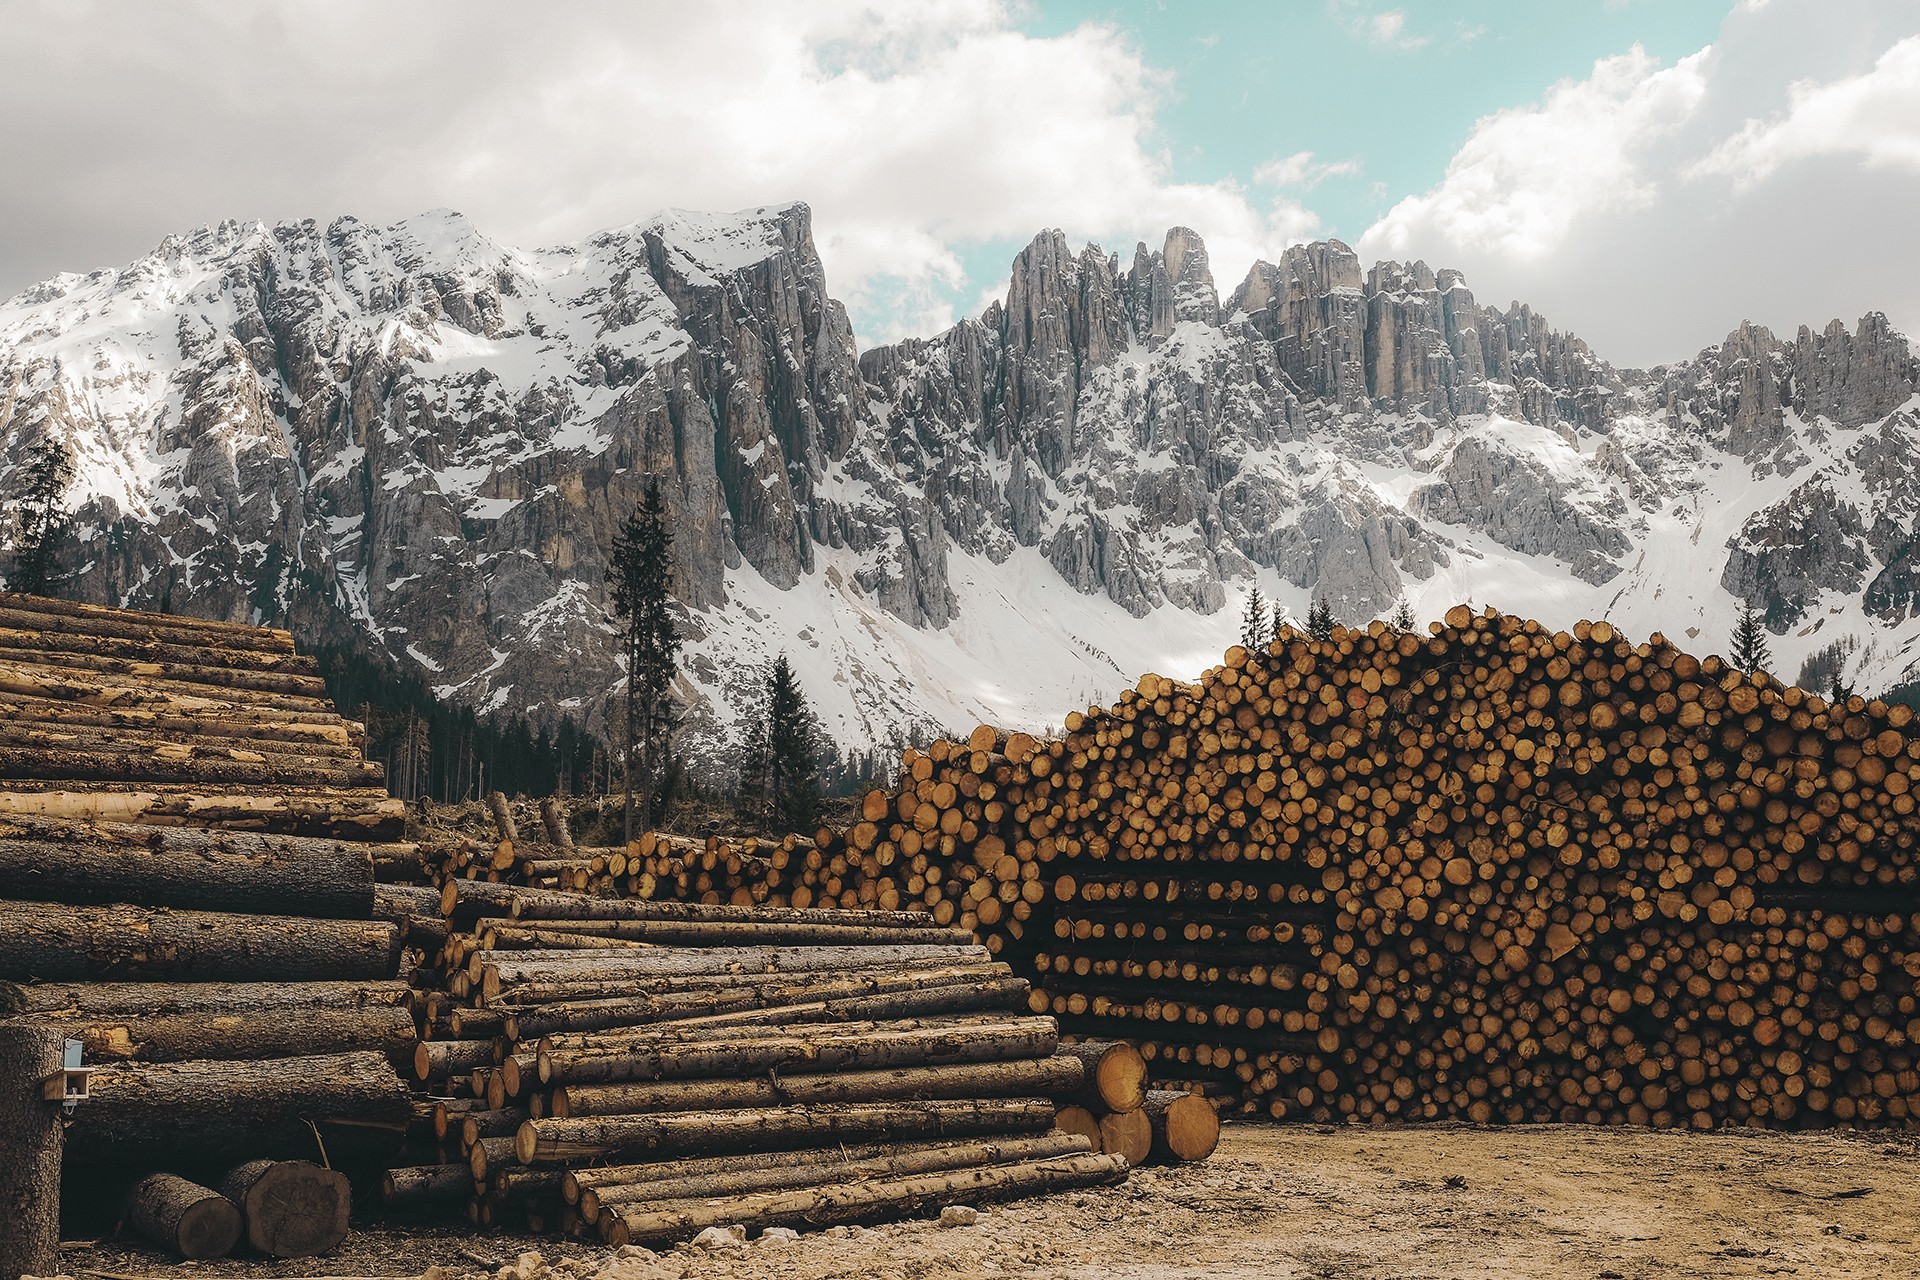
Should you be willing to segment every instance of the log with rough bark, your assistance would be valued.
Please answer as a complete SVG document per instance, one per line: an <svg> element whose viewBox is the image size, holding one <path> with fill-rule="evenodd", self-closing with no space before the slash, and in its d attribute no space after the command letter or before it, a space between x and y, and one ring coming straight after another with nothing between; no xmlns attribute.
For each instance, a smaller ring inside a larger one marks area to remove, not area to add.
<svg viewBox="0 0 1920 1280"><path fill-rule="evenodd" d="M880 1177L913 1175L1092 1153L1087 1140L1077 1135L1057 1133L1039 1137L774 1153L595 1170L593 1181L574 1180L562 1187L585 1221L598 1223L604 1210L682 1200L702 1200L789 1188L850 1182Z"/></svg>
<svg viewBox="0 0 1920 1280"><path fill-rule="evenodd" d="M980 1015L880 1023L800 1024L741 1029L749 1034L721 1039L722 1028L696 1029L690 1038L660 1034L638 1038L612 1037L590 1038L577 1045L540 1049L539 1074L542 1083L561 1084L673 1079L754 1073L806 1064L822 1072L976 1062L1051 1055L1058 1041L1053 1019Z"/></svg>
<svg viewBox="0 0 1920 1280"><path fill-rule="evenodd" d="M498 1061L499 1051L492 1040L422 1040L415 1047L413 1064L415 1078L423 1082L444 1082L451 1077L468 1073L475 1067L490 1066Z"/></svg>
<svg viewBox="0 0 1920 1280"><path fill-rule="evenodd" d="M1049 1058L1028 1058L965 1064L827 1073L769 1074L765 1076L566 1086L553 1090L551 1106L555 1118L772 1107L795 1103L850 1102L902 1099L952 1099L1054 1095L1078 1089L1082 1067L1077 1059L1059 1054Z"/></svg>
<svg viewBox="0 0 1920 1280"><path fill-rule="evenodd" d="M1150 1124L1152 1159L1164 1163L1187 1163L1206 1160L1217 1147L1221 1127L1216 1110L1203 1097L1170 1091L1152 1090L1147 1094L1141 1113Z"/></svg>
<svg viewBox="0 0 1920 1280"><path fill-rule="evenodd" d="M802 1008L822 1009L827 1003L872 997L887 999L928 990L941 991L957 987L1011 992L1011 971L1003 964L867 970L797 976L658 990L650 983L648 994L562 1001L506 1008L501 1029L509 1038L534 1040L558 1032L584 1032L688 1018ZM1009 998L1004 1007L1018 1007L1022 1001ZM868 1012L861 1017L879 1017L887 1014Z"/></svg>
<svg viewBox="0 0 1920 1280"><path fill-rule="evenodd" d="M101 1067L92 1076L92 1097L77 1110L67 1135L68 1160L86 1166L227 1163L246 1157L318 1158L324 1153L332 1164L388 1159L399 1146L413 1115L407 1091L387 1058L375 1051L259 1061L209 1061Z"/></svg>
<svg viewBox="0 0 1920 1280"><path fill-rule="evenodd" d="M483 917L474 923L475 932L518 930L546 937L576 937L579 946L592 946L599 940L623 940L679 947L737 947L759 945L810 946L942 945L971 947L975 940L967 931L932 927L900 927L841 924L790 923L765 921L686 921L604 920L550 921L531 929L523 918L509 919Z"/></svg>
<svg viewBox="0 0 1920 1280"><path fill-rule="evenodd" d="M64 1038L57 1032L37 1025L0 1025L0 1277L11 1280L23 1274L52 1275L59 1271L58 1246L64 1132L60 1104L46 1097L46 1082L58 1077L64 1081Z"/></svg>
<svg viewBox="0 0 1920 1280"><path fill-rule="evenodd" d="M364 747L364 727L335 713L319 712L304 716L283 712L265 712L240 704L226 704L204 699L133 706L104 705L39 696L34 691L53 692L44 680L19 682L0 679L0 721L51 728L73 728L105 733L130 733L141 736L175 733L198 737L286 743L307 754L335 754ZM25 691L7 688L9 683L22 684Z"/></svg>
<svg viewBox="0 0 1920 1280"><path fill-rule="evenodd" d="M78 981L141 978L159 981L311 981L391 978L396 971L401 931L389 922L276 917L124 906L78 906L34 901L13 906L18 926L0 932L0 978Z"/></svg>
<svg viewBox="0 0 1920 1280"><path fill-rule="evenodd" d="M192 1262L225 1257L237 1244L244 1228L241 1208L220 1192L165 1172L152 1174L136 1183L129 1196L124 1220L129 1229Z"/></svg>
<svg viewBox="0 0 1920 1280"><path fill-rule="evenodd" d="M323 703L327 696L324 680L319 675L293 671L258 670L192 661L152 660L100 652L55 652L0 644L0 662L17 667L45 666L64 672L90 674L113 679L208 691L213 696L249 700L260 697Z"/></svg>
<svg viewBox="0 0 1920 1280"><path fill-rule="evenodd" d="M520 840L520 835L513 815L504 794L498 791L489 792L487 799L500 839L517 844Z"/></svg>
<svg viewBox="0 0 1920 1280"><path fill-rule="evenodd" d="M559 799L549 796L540 801L540 813L550 841L555 847L571 853L575 846L565 812Z"/></svg>
<svg viewBox="0 0 1920 1280"><path fill-rule="evenodd" d="M990 981L1009 977L1012 971L1000 962L933 960L928 962L857 964L838 969L795 972L699 974L648 978L642 984L633 979L571 976L522 982L502 989L495 999L481 998L488 1007L523 1010L569 1003L640 999L635 990L643 985L646 996L695 998L692 993L756 992L778 1001L844 997L912 989L916 985L945 986L957 981Z"/></svg>
<svg viewBox="0 0 1920 1280"><path fill-rule="evenodd" d="M911 1102L905 1101L828 1104L637 1116L530 1120L521 1126L514 1141L514 1152L522 1164L553 1164L648 1155L658 1156L814 1146L849 1141L923 1141L935 1138L1044 1133L1051 1125L1054 1109L1045 1099L1016 1098Z"/></svg>
<svg viewBox="0 0 1920 1280"><path fill-rule="evenodd" d="M759 1193L704 1201L681 1201L610 1214L602 1223L603 1240L615 1245L656 1243L693 1234L707 1226L738 1222L761 1228L793 1224L821 1225L862 1221L874 1216L901 1216L961 1200L976 1203L1092 1186L1124 1179L1129 1165L1118 1156L1086 1154L944 1172L883 1177L817 1187Z"/></svg>
<svg viewBox="0 0 1920 1280"><path fill-rule="evenodd" d="M449 935L447 923L438 911L438 893L429 887L377 884L373 889L371 911L373 918L389 921L403 928L405 944L432 953L444 946Z"/></svg>
<svg viewBox="0 0 1920 1280"><path fill-rule="evenodd" d="M222 1194L242 1209L248 1243L257 1251L278 1258L301 1258L330 1252L344 1240L348 1232L352 1190L346 1175L306 1160L254 1160L232 1169L220 1185Z"/></svg>
<svg viewBox="0 0 1920 1280"><path fill-rule="evenodd" d="M94 750L0 746L0 779L147 782L216 786L358 788L382 785L385 770L379 763L259 751L236 743L223 747L185 746L161 743L149 746L109 746Z"/></svg>
<svg viewBox="0 0 1920 1280"><path fill-rule="evenodd" d="M405 982L390 981L197 983L119 982L41 983L23 986L0 982L0 1007L13 1006L17 1012L38 1014L53 1022L152 1017L196 1017L207 1019L293 1018L324 1010L344 1012L380 1007L408 1007L413 993Z"/></svg>
<svg viewBox="0 0 1920 1280"><path fill-rule="evenodd" d="M245 652L293 654L294 648L291 632L238 623L98 605L14 592L0 592L0 606L9 625L81 636L119 637L139 640L183 638L185 642L228 647Z"/></svg>
<svg viewBox="0 0 1920 1280"><path fill-rule="evenodd" d="M411 1061L417 1038L413 1015L403 1004L371 1005L357 1008L270 1002L249 1005L236 1001L232 1013L210 1015L204 1012L89 1015L81 1018L49 1013L36 1016L84 1044L88 1062L160 1062L263 1059L321 1055L359 1050L377 1050L397 1061Z"/></svg>
<svg viewBox="0 0 1920 1280"><path fill-rule="evenodd" d="M241 832L0 816L0 897L85 904L124 903L258 914L366 919L374 903L373 865L368 845Z"/></svg>
<svg viewBox="0 0 1920 1280"><path fill-rule="evenodd" d="M675 977L818 972L906 963L982 963L990 958L984 948L973 946L797 947L719 947L702 950L662 949L656 952L543 951L480 953L483 998L492 1004L504 990L523 983L589 979L603 981Z"/></svg>
<svg viewBox="0 0 1920 1280"><path fill-rule="evenodd" d="M58 818L89 822L136 823L167 827L201 826L362 841L396 840L404 831L405 803L386 794L384 788L293 788L277 786L270 792L118 782L77 782L65 788L57 780L0 790L0 815Z"/></svg>

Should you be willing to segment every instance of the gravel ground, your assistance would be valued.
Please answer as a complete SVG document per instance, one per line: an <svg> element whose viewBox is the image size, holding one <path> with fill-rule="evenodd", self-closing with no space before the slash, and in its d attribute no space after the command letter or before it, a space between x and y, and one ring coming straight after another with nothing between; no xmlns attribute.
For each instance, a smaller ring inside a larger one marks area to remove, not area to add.
<svg viewBox="0 0 1920 1280"><path fill-rule="evenodd" d="M971 1226L912 1222L662 1251L589 1249L549 1239L474 1236L458 1230L363 1229L334 1257L280 1265L241 1261L167 1266L160 1257L112 1242L64 1247L62 1264L74 1276L421 1276L447 1280L488 1274L462 1250L497 1264L498 1280L768 1280L1047 1277L1102 1280L1654 1280L1796 1276L1817 1280L1920 1280L1920 1135L1896 1134L1727 1132L1699 1134L1561 1126L1360 1128L1230 1125L1214 1158L1201 1166L1137 1170L1126 1185L983 1210Z"/></svg>

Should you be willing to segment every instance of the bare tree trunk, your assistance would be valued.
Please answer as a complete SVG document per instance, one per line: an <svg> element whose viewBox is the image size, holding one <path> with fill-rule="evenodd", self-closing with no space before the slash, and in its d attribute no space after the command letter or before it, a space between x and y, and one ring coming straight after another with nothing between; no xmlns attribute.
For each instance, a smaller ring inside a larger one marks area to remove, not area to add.
<svg viewBox="0 0 1920 1280"><path fill-rule="evenodd" d="M57 1245L64 1130L58 1105L43 1098L42 1082L63 1069L64 1038L56 1031L37 1026L0 1027L0 1280L15 1280L23 1274L52 1275L59 1270Z"/></svg>

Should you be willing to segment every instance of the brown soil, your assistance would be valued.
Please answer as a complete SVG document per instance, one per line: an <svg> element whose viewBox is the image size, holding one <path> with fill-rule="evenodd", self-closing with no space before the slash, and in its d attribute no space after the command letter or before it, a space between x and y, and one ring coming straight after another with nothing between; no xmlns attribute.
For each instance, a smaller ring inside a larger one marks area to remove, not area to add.
<svg viewBox="0 0 1920 1280"><path fill-rule="evenodd" d="M64 1249L69 1272L214 1276L401 1276L443 1266L453 1275L482 1273L470 1253L508 1267L501 1280L679 1280L684 1277L762 1280L1071 1277L1075 1280L1661 1280L1794 1276L1818 1280L1897 1280L1920 1276L1920 1138L1910 1134L1728 1132L1699 1134L1558 1126L1371 1128L1231 1125L1214 1159L1196 1167L1138 1170L1124 1186L996 1207L970 1226L944 1227L925 1221L829 1231L735 1246L618 1252L544 1239L470 1235L458 1230L363 1229L334 1257L284 1264L237 1260L169 1269L157 1256L110 1242Z"/></svg>

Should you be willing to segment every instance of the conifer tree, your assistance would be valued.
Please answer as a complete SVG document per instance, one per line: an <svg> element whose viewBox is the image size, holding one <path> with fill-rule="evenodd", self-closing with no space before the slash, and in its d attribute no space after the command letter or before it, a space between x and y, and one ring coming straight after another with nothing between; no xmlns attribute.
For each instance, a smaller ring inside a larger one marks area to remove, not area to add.
<svg viewBox="0 0 1920 1280"><path fill-rule="evenodd" d="M671 611L672 570L670 556L672 538L657 483L650 480L639 506L630 514L614 538L609 585L614 614L625 623L621 638L627 681L624 698L623 766L624 826L628 840L634 837L637 825L652 825L661 814L671 776L671 738L678 719L669 694L677 674L680 639Z"/></svg>
<svg viewBox="0 0 1920 1280"><path fill-rule="evenodd" d="M1764 626L1759 613L1748 603L1732 637L1732 662L1737 668L1751 673L1760 671L1772 664Z"/></svg>
<svg viewBox="0 0 1920 1280"><path fill-rule="evenodd" d="M1330 607L1323 596L1316 596L1310 605L1307 624L1308 631L1314 638L1324 640L1331 638L1335 624Z"/></svg>
<svg viewBox="0 0 1920 1280"><path fill-rule="evenodd" d="M1409 632L1414 629L1416 622L1409 604L1404 597L1398 603L1392 619L1392 624L1398 631Z"/></svg>
<svg viewBox="0 0 1920 1280"><path fill-rule="evenodd" d="M1240 644L1251 651L1264 648L1268 641L1269 625L1266 604L1257 585L1251 592L1243 612Z"/></svg>
<svg viewBox="0 0 1920 1280"><path fill-rule="evenodd" d="M820 789L817 768L819 738L814 718L784 653L774 662L766 683L767 785L771 818L784 830L809 835L819 824Z"/></svg>
<svg viewBox="0 0 1920 1280"><path fill-rule="evenodd" d="M51 595L65 582L67 576L60 571L59 561L71 529L72 518L60 505L75 475L74 459L65 444L49 435L31 452L17 477L22 489L8 514L12 544L11 567L6 585L9 590L38 595Z"/></svg>

